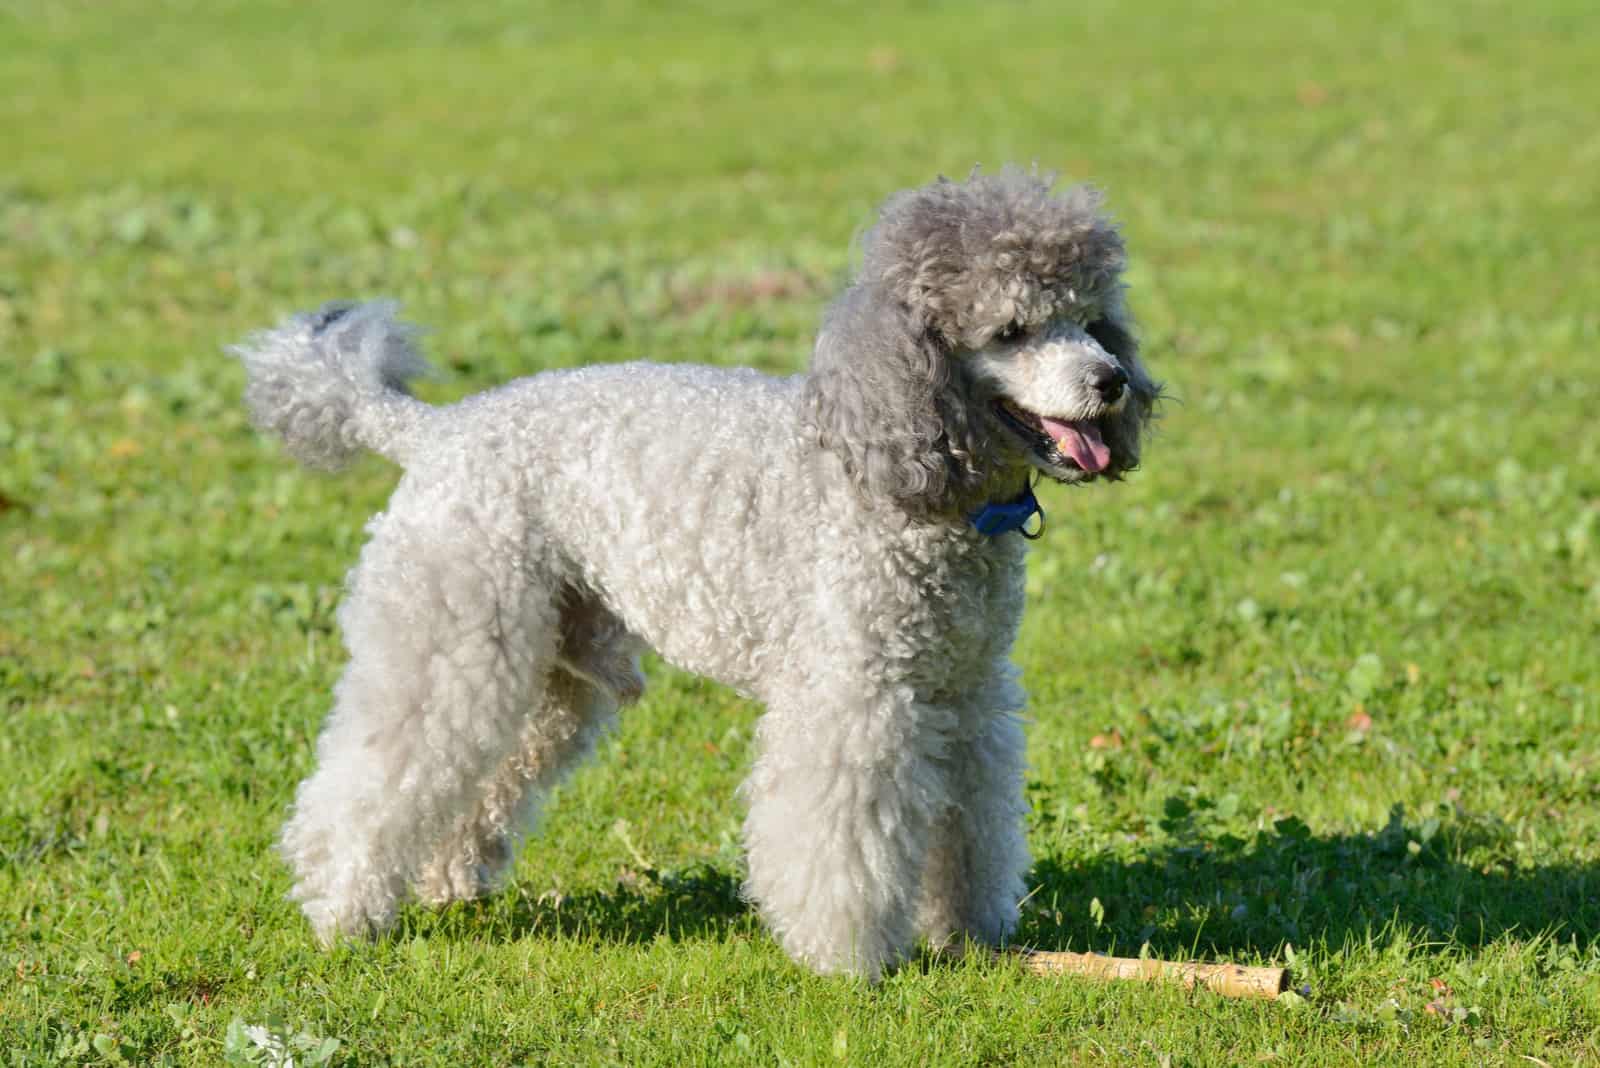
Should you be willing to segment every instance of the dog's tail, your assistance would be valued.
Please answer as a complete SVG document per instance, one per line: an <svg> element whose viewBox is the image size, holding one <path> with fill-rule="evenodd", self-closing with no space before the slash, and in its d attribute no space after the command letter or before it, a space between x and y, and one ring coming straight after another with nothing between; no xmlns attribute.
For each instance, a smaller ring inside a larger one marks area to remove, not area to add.
<svg viewBox="0 0 1600 1068"><path fill-rule="evenodd" d="M416 347L416 329L395 318L396 304L335 302L311 313L292 316L272 329L258 333L227 350L243 362L249 378L244 397L255 425L280 437L291 454L310 466L332 470L343 466L365 447L403 464L432 408L409 394L408 380L432 373Z"/></svg>

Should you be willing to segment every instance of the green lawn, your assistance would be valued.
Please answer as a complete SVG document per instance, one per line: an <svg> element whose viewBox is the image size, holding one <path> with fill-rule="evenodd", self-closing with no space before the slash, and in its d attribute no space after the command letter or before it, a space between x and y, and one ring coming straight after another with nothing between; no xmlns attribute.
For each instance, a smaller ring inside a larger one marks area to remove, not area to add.
<svg viewBox="0 0 1600 1068"><path fill-rule="evenodd" d="M3 0L0 25L0 1063L246 1064L257 1024L343 1064L1572 1064L1600 1060L1600 91L1594 3L1175 3L816 5L577 5ZM271 847L342 663L332 606L394 471L373 459L339 480L302 472L246 425L241 372L220 347L285 312L337 296L399 296L451 376L428 390L442 400L547 367L646 356L796 369L876 201L893 189L1011 158L1100 184L1126 232L1149 360L1174 393L1144 470L1123 486L1045 494L1051 530L1030 561L1031 608L1017 654L1032 693L1033 886L1022 936L1037 946L1288 964L1307 996L1276 1003L1023 976L1004 966L916 961L877 987L813 977L788 962L739 899L738 784L758 709L727 692L654 663L650 694L558 799L501 897L437 914L412 909L384 942L318 952Z"/></svg>

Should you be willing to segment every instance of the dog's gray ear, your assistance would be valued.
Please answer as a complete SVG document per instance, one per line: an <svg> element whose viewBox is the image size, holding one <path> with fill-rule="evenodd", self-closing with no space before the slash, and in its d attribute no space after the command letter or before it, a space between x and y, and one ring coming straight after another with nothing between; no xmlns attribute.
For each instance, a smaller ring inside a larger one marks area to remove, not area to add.
<svg viewBox="0 0 1600 1068"><path fill-rule="evenodd" d="M1085 328L1087 332L1106 352L1121 359L1131 359L1138 355L1138 344L1131 327L1124 315L1119 312L1091 322Z"/></svg>
<svg viewBox="0 0 1600 1068"><path fill-rule="evenodd" d="M916 515L945 510L979 487L981 431L972 423L967 385L943 343L880 285L859 282L844 292L827 312L817 339L805 392L805 411L820 443L840 456L847 470L866 494L891 498Z"/></svg>

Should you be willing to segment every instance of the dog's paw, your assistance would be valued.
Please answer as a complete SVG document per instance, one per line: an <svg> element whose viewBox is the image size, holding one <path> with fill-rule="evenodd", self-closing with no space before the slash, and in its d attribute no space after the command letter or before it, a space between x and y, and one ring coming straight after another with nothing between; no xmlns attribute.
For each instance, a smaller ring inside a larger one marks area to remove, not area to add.
<svg viewBox="0 0 1600 1068"><path fill-rule="evenodd" d="M486 863L457 859L450 861L436 861L423 870L414 888L418 900L433 907L442 907L454 902L476 900L489 895L497 888L494 870Z"/></svg>
<svg viewBox="0 0 1600 1068"><path fill-rule="evenodd" d="M302 907L318 944L324 949L331 949L344 941L372 941L379 937L392 923L392 915L374 915L359 907L352 907L325 900L303 902Z"/></svg>

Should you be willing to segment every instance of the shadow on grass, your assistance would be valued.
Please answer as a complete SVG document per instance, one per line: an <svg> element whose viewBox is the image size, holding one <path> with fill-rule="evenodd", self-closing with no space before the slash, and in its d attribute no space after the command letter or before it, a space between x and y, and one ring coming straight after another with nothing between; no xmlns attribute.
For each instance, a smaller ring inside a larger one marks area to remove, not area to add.
<svg viewBox="0 0 1600 1068"><path fill-rule="evenodd" d="M684 940L719 939L734 931L754 927L754 912L741 895L741 877L704 863L681 869L632 873L609 890L586 890L568 895L519 896L512 908L509 923L513 937L540 937L555 933L618 943L646 943L661 937Z"/></svg>
<svg viewBox="0 0 1600 1068"><path fill-rule="evenodd" d="M1297 819L1284 819L1249 838L1203 834L1183 802L1173 802L1162 825L1166 839L1130 858L1101 854L1075 864L1047 854L1036 862L1016 942L1040 948L1133 954L1146 942L1155 956L1281 959L1283 943L1340 948L1404 936L1408 942L1473 949L1507 936L1549 935L1586 949L1600 944L1600 863L1518 866L1512 832L1493 821L1448 818L1409 822L1397 807L1384 827L1372 833L1316 835ZM741 876L708 864L632 874L609 889L518 897L493 922L507 925L509 938L584 937L620 944L709 939L759 931L758 919L741 894Z"/></svg>
<svg viewBox="0 0 1600 1068"><path fill-rule="evenodd" d="M1524 866L1517 863L1514 835L1499 822L1468 817L1407 821L1401 807L1393 810L1385 826L1372 833L1316 835L1297 819L1284 819L1249 838L1198 834L1188 807L1176 799L1167 806L1168 841L1129 860L1106 856L1071 865L1049 856L1036 863L1018 940L1039 948L1135 953L1147 941L1154 956L1279 957L1283 943L1324 945L1332 949L1404 936L1408 942L1473 950L1500 938L1548 935L1586 949L1600 943L1600 863Z"/></svg>

